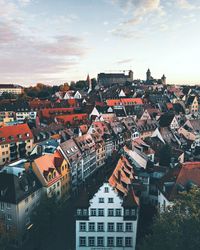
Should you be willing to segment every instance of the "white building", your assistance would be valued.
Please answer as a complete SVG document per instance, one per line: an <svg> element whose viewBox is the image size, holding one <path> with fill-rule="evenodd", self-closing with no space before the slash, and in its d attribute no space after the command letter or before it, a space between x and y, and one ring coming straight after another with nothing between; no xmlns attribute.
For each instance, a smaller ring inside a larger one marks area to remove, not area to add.
<svg viewBox="0 0 200 250"><path fill-rule="evenodd" d="M37 112L35 111L18 111L14 114L16 115L16 120L19 121L24 121L26 119L31 120L35 120L37 116Z"/></svg>
<svg viewBox="0 0 200 250"><path fill-rule="evenodd" d="M136 201L133 191L129 191L128 195L123 198L119 196L117 192L108 184L108 183L104 183L89 201L87 195L83 195L79 205L77 205L76 218L76 250L106 249L133 250L135 249L136 241L137 226L138 212L138 204Z"/></svg>

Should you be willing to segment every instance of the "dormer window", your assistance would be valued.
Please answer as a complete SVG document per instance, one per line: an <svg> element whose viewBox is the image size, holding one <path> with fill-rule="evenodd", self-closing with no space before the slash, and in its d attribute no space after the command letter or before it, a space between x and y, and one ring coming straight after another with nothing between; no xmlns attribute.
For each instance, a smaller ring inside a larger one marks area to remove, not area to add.
<svg viewBox="0 0 200 250"><path fill-rule="evenodd" d="M22 135L20 134L18 134L18 138L22 138Z"/></svg>
<svg viewBox="0 0 200 250"><path fill-rule="evenodd" d="M32 186L33 185L34 188L36 184L36 183L34 179Z"/></svg>
<svg viewBox="0 0 200 250"><path fill-rule="evenodd" d="M26 133L26 136L29 137L31 135L28 133Z"/></svg>
<svg viewBox="0 0 200 250"><path fill-rule="evenodd" d="M56 171L54 169L53 174L53 178L57 177L56 176Z"/></svg>
<svg viewBox="0 0 200 250"><path fill-rule="evenodd" d="M28 189L28 185L25 186L25 190L27 193Z"/></svg>
<svg viewBox="0 0 200 250"><path fill-rule="evenodd" d="M14 140L14 137L13 136L9 136L10 141L11 140Z"/></svg>
<svg viewBox="0 0 200 250"><path fill-rule="evenodd" d="M49 173L48 176L48 181L51 181L52 177L51 173Z"/></svg>

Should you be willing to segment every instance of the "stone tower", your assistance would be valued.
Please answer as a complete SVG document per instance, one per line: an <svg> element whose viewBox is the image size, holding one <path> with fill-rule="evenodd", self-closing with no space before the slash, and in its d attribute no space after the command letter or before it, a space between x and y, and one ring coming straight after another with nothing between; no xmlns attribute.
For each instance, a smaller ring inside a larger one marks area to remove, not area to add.
<svg viewBox="0 0 200 250"><path fill-rule="evenodd" d="M130 81L133 81L133 71L131 69L129 72L129 77Z"/></svg>
<svg viewBox="0 0 200 250"><path fill-rule="evenodd" d="M163 73L163 75L161 79L163 85L166 85L166 77Z"/></svg>
<svg viewBox="0 0 200 250"><path fill-rule="evenodd" d="M87 76L87 81L86 79L88 86L88 94L92 89L92 84L89 74Z"/></svg>
<svg viewBox="0 0 200 250"><path fill-rule="evenodd" d="M149 68L146 73L146 81L150 81L151 79L151 72Z"/></svg>

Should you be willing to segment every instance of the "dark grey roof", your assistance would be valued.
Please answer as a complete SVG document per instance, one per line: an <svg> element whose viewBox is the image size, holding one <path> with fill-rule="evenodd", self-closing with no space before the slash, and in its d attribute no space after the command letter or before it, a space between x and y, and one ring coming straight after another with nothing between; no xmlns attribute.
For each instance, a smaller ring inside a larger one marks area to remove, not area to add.
<svg viewBox="0 0 200 250"><path fill-rule="evenodd" d="M16 204L23 200L37 190L41 188L41 185L39 181L31 170L27 171L25 171L20 175L16 175L12 173L2 172L0 174L0 201L9 203Z"/></svg>

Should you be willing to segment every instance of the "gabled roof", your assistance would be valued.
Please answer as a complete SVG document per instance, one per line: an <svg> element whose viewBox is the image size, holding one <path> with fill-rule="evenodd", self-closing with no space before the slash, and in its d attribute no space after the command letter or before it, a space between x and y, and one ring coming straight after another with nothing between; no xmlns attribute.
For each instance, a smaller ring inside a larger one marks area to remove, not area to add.
<svg viewBox="0 0 200 250"><path fill-rule="evenodd" d="M168 173L161 179L159 184L160 188L164 194L168 199L168 200L172 200L178 196L179 192L186 191L187 191L192 187L195 185L199 187L200 187L200 162L184 162L180 168L174 169L172 170Z"/></svg>
<svg viewBox="0 0 200 250"><path fill-rule="evenodd" d="M36 165L43 177L44 179L45 177L45 183L46 181L47 185L51 185L60 179L60 174L59 174L55 165L55 154L46 154L34 160L34 161ZM48 173L53 171L54 169L56 174L49 182L46 177L46 176Z"/></svg>
<svg viewBox="0 0 200 250"><path fill-rule="evenodd" d="M162 115L159 120L159 123L161 127L166 127L170 126L171 123L175 116L175 115L170 113L166 113Z"/></svg>

